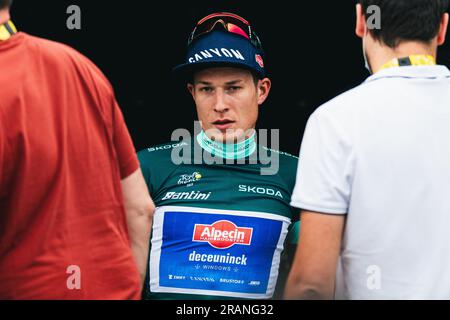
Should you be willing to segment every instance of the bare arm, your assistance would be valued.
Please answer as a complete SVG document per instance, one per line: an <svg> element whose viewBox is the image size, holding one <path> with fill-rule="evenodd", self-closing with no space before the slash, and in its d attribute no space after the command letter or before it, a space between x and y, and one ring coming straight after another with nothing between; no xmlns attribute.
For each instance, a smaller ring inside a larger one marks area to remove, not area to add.
<svg viewBox="0 0 450 320"><path fill-rule="evenodd" d="M336 269L341 246L341 240L343 232L345 220L345 216L341 215L330 215L311 212L303 211L301 215L302 226L299 243L291 272L289 276L285 293L285 299L334 299Z"/></svg>
<svg viewBox="0 0 450 320"><path fill-rule="evenodd" d="M139 169L121 181L128 228L133 254L137 264L141 277L144 282L147 266L150 235L155 207L153 202L149 194L141 169Z"/></svg>

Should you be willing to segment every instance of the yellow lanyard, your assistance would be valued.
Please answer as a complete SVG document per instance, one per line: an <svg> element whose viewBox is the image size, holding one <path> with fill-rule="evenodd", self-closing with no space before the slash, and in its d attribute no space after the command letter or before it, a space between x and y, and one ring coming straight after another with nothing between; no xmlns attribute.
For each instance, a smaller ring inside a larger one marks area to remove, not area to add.
<svg viewBox="0 0 450 320"><path fill-rule="evenodd" d="M436 65L436 61L434 57L430 55L413 55L403 58L396 58L388 62L382 66L380 70L381 70L394 67L409 66L429 66Z"/></svg>
<svg viewBox="0 0 450 320"><path fill-rule="evenodd" d="M17 30L12 21L9 21L4 24L0 25L0 41L4 41L9 39L10 37L16 33L17 33Z"/></svg>

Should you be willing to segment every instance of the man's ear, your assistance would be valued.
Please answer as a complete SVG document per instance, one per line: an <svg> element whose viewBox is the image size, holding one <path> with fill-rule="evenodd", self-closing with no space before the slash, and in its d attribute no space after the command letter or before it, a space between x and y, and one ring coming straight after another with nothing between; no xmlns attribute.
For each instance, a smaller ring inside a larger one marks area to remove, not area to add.
<svg viewBox="0 0 450 320"><path fill-rule="evenodd" d="M447 13L446 12L443 16L440 24L440 28L437 39L437 44L439 45L443 45L445 42L446 36L449 20L449 14Z"/></svg>
<svg viewBox="0 0 450 320"><path fill-rule="evenodd" d="M367 27L366 24L365 16L364 14L362 5L358 3L356 6L356 23L355 32L358 37L363 38L366 34Z"/></svg>
<svg viewBox="0 0 450 320"><path fill-rule="evenodd" d="M193 84L189 83L187 85L187 89L194 99L195 99L195 86Z"/></svg>
<svg viewBox="0 0 450 320"><path fill-rule="evenodd" d="M258 105L260 105L264 103L268 96L271 88L271 81L269 78L265 78L263 79L258 81Z"/></svg>

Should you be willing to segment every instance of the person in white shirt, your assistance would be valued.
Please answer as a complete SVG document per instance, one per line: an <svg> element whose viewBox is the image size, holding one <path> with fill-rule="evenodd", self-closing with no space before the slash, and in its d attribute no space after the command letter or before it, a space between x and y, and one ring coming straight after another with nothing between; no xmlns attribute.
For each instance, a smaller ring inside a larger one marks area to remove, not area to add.
<svg viewBox="0 0 450 320"><path fill-rule="evenodd" d="M373 74L362 84L318 108L309 119L302 143L296 184L291 205L301 209L302 230L296 256L285 293L287 299L450 299L450 72L447 67L436 65L437 48L444 43L449 19L448 0L360 0L357 6L356 34L362 38L365 58ZM381 13L381 29L370 29L368 10L371 5L377 5Z"/></svg>

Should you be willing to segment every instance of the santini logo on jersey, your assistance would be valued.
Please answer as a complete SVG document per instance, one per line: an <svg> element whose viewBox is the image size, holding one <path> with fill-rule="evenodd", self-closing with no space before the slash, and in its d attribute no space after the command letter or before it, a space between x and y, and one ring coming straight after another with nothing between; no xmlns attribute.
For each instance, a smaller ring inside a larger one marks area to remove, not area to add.
<svg viewBox="0 0 450 320"><path fill-rule="evenodd" d="M207 242L213 247L219 249L226 249L231 247L236 244L245 245L250 245L252 236L253 228L237 227L234 223L225 220L221 220L214 223L212 225L196 224L194 228L193 241L198 242Z"/></svg>
<svg viewBox="0 0 450 320"><path fill-rule="evenodd" d="M230 49L222 48L214 48L216 49L211 49L203 50L197 53L193 56L189 58L189 63L199 62L198 61L211 59L216 57L220 57L233 58L246 61L245 60L244 56L241 54L239 50Z"/></svg>
<svg viewBox="0 0 450 320"><path fill-rule="evenodd" d="M257 194L274 196L278 197L283 198L283 196L280 191L269 188L267 188L255 186L239 185L239 192L244 192L253 193Z"/></svg>
<svg viewBox="0 0 450 320"><path fill-rule="evenodd" d="M210 197L211 193L212 192L204 193L197 191L192 191L190 192L167 192L163 198L160 200L206 200Z"/></svg>

